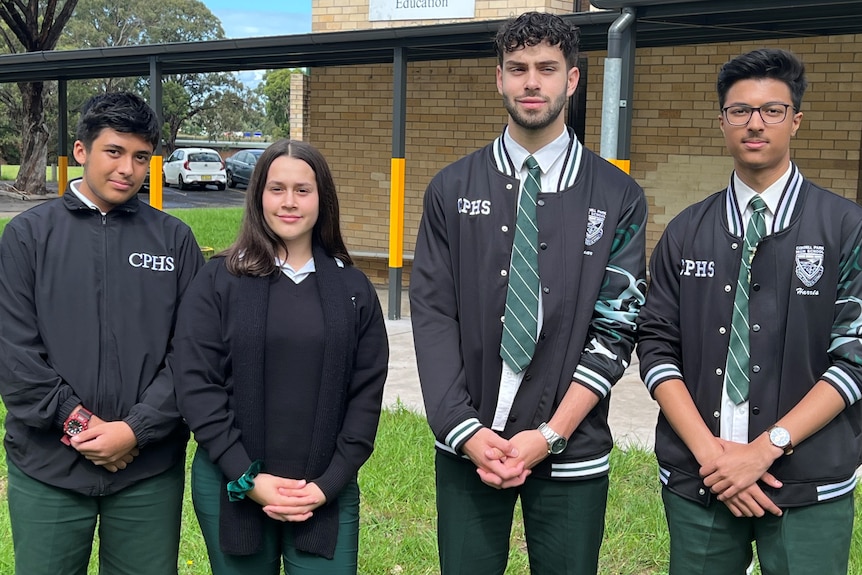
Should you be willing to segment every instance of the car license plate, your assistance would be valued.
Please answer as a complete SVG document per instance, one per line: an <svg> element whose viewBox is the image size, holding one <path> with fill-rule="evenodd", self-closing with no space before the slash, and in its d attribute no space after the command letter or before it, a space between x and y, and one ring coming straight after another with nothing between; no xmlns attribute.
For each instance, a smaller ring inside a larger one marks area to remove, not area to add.
<svg viewBox="0 0 862 575"><path fill-rule="evenodd" d="M208 175L202 175L201 178L202 181L208 181L212 180L212 176Z"/></svg>

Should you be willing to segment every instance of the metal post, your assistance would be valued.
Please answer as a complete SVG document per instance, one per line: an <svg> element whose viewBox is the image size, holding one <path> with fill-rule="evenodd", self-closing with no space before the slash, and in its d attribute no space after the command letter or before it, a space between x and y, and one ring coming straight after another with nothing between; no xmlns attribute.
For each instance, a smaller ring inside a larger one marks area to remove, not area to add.
<svg viewBox="0 0 862 575"><path fill-rule="evenodd" d="M67 84L66 80L58 80L58 167L59 171L58 188L58 194L63 196L69 180L68 175L68 113L67 90Z"/></svg>
<svg viewBox="0 0 862 575"><path fill-rule="evenodd" d="M150 162L149 195L150 205L161 210L163 206L163 181L162 174L163 158L162 139L160 135ZM161 131L164 121L164 116L162 108L162 79L161 64L156 57L150 57L149 61L150 67L150 105L156 113Z"/></svg>
<svg viewBox="0 0 862 575"><path fill-rule="evenodd" d="M608 55L605 61L603 93L603 105L600 152L602 157L628 171L629 163L627 159L623 160L619 159L620 112L621 106L630 104L620 98L621 91L623 60L623 36L635 21L635 11L631 8L624 8L620 16L610 27L608 33Z"/></svg>
<svg viewBox="0 0 862 575"><path fill-rule="evenodd" d="M392 155L391 167L389 266L389 283L388 318L393 320L401 318L401 305L403 258L405 167L406 109L407 77L407 65L405 49L397 46L394 50L393 73Z"/></svg>

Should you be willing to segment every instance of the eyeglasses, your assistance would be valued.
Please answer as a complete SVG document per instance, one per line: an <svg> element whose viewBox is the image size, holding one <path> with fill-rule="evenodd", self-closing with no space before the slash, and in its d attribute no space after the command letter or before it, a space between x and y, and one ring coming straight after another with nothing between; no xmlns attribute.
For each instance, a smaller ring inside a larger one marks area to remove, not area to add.
<svg viewBox="0 0 862 575"><path fill-rule="evenodd" d="M738 105L728 106L722 109L725 119L731 126L744 126L749 123L753 115L754 111L758 112L764 124L777 124L781 123L786 119L787 111L791 106L790 104L778 103L768 103L758 107L753 107L745 105Z"/></svg>

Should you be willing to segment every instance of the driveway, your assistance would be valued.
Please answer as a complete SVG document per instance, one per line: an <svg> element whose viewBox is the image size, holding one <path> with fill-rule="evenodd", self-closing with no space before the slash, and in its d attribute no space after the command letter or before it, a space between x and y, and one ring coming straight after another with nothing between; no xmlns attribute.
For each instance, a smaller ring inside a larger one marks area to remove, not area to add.
<svg viewBox="0 0 862 575"><path fill-rule="evenodd" d="M163 189L163 209L206 207L243 207L245 200L245 190L228 189L223 191L216 190L215 186L208 186L205 190L185 191L167 187ZM56 197L56 193L48 196L23 200L11 192L6 192L3 184L13 182L0 182L0 218L9 218L34 206L42 201ZM139 193L139 198L149 204L149 193ZM56 182L53 187L56 191Z"/></svg>
<svg viewBox="0 0 862 575"><path fill-rule="evenodd" d="M175 188L167 187L163 189L163 209L210 207L240 207L244 205L245 199L245 190L228 189L221 191L214 186L207 186L205 190L197 190L181 191ZM149 203L149 193L139 193L139 198L143 201Z"/></svg>

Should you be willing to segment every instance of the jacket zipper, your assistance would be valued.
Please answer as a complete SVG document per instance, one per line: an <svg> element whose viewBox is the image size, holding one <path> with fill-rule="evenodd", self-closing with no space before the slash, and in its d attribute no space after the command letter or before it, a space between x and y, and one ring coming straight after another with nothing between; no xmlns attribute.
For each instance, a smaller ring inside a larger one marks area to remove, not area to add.
<svg viewBox="0 0 862 575"><path fill-rule="evenodd" d="M106 343L106 334L107 330L106 326L108 293L107 292L109 283L108 270L108 241L107 214L100 214L101 219L103 244L102 249L103 264L102 273L102 292L100 327L100 360L98 380L96 384L96 391L95 398L101 398L104 391L105 366L107 365L106 351L107 347ZM105 481L100 477L98 485L100 495L105 493ZM93 400L98 403L98 399ZM99 408L103 407L99 404Z"/></svg>

